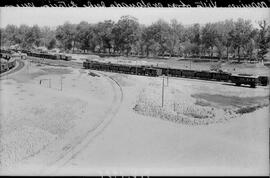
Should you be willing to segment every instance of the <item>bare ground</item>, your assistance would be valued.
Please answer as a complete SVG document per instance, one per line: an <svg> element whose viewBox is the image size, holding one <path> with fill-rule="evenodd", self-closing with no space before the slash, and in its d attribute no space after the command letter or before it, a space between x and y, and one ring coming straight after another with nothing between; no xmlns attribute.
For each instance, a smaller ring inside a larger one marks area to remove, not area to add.
<svg viewBox="0 0 270 178"><path fill-rule="evenodd" d="M268 160L269 152L269 112L268 107L269 87L252 88L236 87L220 83L186 79L176 79L170 78L168 84L165 88L164 107L161 107L161 91L162 78L138 76L91 71L99 76L92 76L87 74L86 70L43 66L33 66L28 72L25 68L19 75L11 76L1 81L1 113L1 143L4 143L0 150L4 157L1 161L2 174L30 174L34 172L38 175L100 175L140 174L201 175L265 175L269 173ZM116 81L123 90L123 100L118 112L107 125L96 137L87 141L79 150L74 149L78 144L77 140L86 140L88 131L96 127L110 110L112 104L118 103L113 100L113 90L107 77ZM69 158L58 166L52 173L50 169L41 172L33 171L36 168L52 166L56 158L61 158L71 150L77 150ZM256 107L250 112L236 112L245 107ZM180 117L185 118L187 122L169 122ZM60 76L63 76L63 91L60 90ZM46 79L51 79L51 85ZM44 80L41 85L39 80Z"/></svg>

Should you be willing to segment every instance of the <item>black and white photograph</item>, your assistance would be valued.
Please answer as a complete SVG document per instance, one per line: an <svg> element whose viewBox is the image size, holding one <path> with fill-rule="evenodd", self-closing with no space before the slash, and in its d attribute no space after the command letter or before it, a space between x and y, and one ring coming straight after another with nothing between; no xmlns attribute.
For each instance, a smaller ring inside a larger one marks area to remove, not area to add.
<svg viewBox="0 0 270 178"><path fill-rule="evenodd" d="M269 120L270 112L269 108L270 92L269 88L270 64L270 22L269 8L74 8L0 7L0 14L1 64L0 77L0 175L71 176L116 176L121 175L144 176L269 176Z"/></svg>

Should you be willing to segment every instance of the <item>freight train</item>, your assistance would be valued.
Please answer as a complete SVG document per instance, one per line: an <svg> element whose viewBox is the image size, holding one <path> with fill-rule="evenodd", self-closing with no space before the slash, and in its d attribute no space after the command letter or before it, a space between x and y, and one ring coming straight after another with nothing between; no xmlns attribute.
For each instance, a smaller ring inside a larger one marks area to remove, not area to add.
<svg viewBox="0 0 270 178"><path fill-rule="evenodd" d="M141 75L152 76L158 76L162 75L174 77L181 77L198 79L207 80L220 81L233 83L240 87L241 84L248 85L253 88L257 85L261 85L266 86L269 82L269 78L266 76L256 76L238 75L225 72L202 71L189 70L183 69L170 68L151 66L136 65L132 65L116 64L108 62L109 63L87 60L83 62L83 66L85 69L89 69L105 71L116 72L121 73Z"/></svg>
<svg viewBox="0 0 270 178"><path fill-rule="evenodd" d="M40 58L45 59L60 60L64 60L68 61L72 60L72 57L70 56L68 56L64 54L55 54L45 53L35 52L27 50L0 50L1 54L12 55L12 53L17 52L19 52L27 55L28 56ZM26 57L21 57L24 58Z"/></svg>
<svg viewBox="0 0 270 178"><path fill-rule="evenodd" d="M90 69L104 71L117 72L121 73L138 75L153 76L158 76L162 75L162 70L160 69L147 66L141 66L127 65L110 63L103 63L92 61L90 62L83 62L83 67L87 69Z"/></svg>
<svg viewBox="0 0 270 178"><path fill-rule="evenodd" d="M16 59L15 58L11 58L9 55L1 54L0 55L0 65L1 63L0 73L2 73L9 70L14 67L15 67L16 63Z"/></svg>
<svg viewBox="0 0 270 178"><path fill-rule="evenodd" d="M64 60L68 61L72 60L71 56L69 56L62 54L57 54L41 53L27 52L29 51L26 52L27 56L30 56L40 58L46 59L59 60Z"/></svg>

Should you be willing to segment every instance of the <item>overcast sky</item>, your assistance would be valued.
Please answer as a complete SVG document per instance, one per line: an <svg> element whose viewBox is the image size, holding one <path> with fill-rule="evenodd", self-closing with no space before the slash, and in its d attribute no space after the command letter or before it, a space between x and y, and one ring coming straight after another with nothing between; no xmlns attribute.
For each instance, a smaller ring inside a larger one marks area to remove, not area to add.
<svg viewBox="0 0 270 178"><path fill-rule="evenodd" d="M37 24L41 26L49 26L53 27L62 24L67 21L71 23L78 23L81 21L86 21L90 23L94 23L106 20L118 21L122 15L131 15L137 18L140 23L148 25L161 18L168 21L174 18L185 25L196 23L204 24L208 22L214 22L229 19L235 19L239 18L250 19L255 26L258 20L269 19L269 8L24 8L7 7L3 8L0 8L0 24L2 28L9 24L20 25L22 24L33 25Z"/></svg>

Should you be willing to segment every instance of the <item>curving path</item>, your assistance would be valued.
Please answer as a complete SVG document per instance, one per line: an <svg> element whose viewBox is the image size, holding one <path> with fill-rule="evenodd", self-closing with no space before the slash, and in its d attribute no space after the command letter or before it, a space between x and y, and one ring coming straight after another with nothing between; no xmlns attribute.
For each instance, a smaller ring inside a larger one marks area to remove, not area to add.
<svg viewBox="0 0 270 178"><path fill-rule="evenodd" d="M87 147L91 141L100 135L106 128L111 122L114 117L117 113L120 107L123 100L123 92L121 87L119 83L115 80L109 76L106 75L102 73L98 74L106 78L111 85L112 89L113 89L114 95L113 100L112 100L110 109L106 111L106 115L102 121L94 128L91 128L87 133L84 138L79 141L78 144L63 156L59 158L46 167L45 169L41 170L40 174L44 175L53 175L62 167L67 164Z"/></svg>
<svg viewBox="0 0 270 178"><path fill-rule="evenodd" d="M17 65L13 68L10 70L0 74L0 77L2 77L6 75L14 73L20 70L25 66L25 62L21 60L16 60Z"/></svg>

